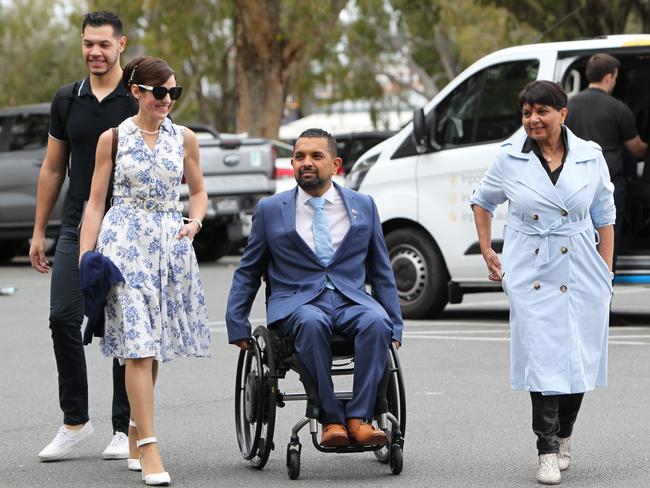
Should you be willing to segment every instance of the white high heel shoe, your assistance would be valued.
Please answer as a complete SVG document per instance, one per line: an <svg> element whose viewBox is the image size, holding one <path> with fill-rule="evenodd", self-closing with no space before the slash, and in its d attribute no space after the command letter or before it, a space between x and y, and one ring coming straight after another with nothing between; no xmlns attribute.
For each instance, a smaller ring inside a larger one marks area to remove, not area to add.
<svg viewBox="0 0 650 488"><path fill-rule="evenodd" d="M127 460L127 464L128 470L133 471L142 471L142 469L139 458L128 458ZM133 420L129 419L129 426L135 428L136 428L136 424Z"/></svg>
<svg viewBox="0 0 650 488"><path fill-rule="evenodd" d="M150 474L146 474L142 470L142 479L146 485L153 486L168 486L171 482L171 478L168 472L163 472ZM137 446L140 447L144 445L153 443L157 443L157 437L148 437L137 441Z"/></svg>

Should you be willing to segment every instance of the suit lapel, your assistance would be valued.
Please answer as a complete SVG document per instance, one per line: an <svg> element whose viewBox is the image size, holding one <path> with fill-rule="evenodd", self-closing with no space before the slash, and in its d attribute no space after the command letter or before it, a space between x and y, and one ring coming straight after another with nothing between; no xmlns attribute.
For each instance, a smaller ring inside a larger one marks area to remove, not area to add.
<svg viewBox="0 0 650 488"><path fill-rule="evenodd" d="M338 257L343 251L347 247L346 244L356 233L360 224L364 222L363 217L357 207L356 195L353 193L333 182L346 208L347 213L350 225L350 227L343 238L332 259L332 263L336 261Z"/></svg>
<svg viewBox="0 0 650 488"><path fill-rule="evenodd" d="M298 233L296 229L296 212L297 186L296 189L288 194L282 202L282 217L284 226L288 236L293 241L297 248L313 261L320 265L322 265L315 254Z"/></svg>

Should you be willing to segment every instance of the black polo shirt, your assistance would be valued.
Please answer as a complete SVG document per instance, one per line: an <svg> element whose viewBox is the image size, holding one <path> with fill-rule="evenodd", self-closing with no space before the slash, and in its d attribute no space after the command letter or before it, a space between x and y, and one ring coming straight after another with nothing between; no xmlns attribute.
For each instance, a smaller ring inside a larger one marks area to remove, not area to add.
<svg viewBox="0 0 650 488"><path fill-rule="evenodd" d="M49 124L49 134L54 138L68 143L70 151L70 170L69 188L66 200L63 221L64 225L78 225L80 221L84 203L89 197L91 184L95 161L96 149L99 136L108 129L117 126L130 115L128 91L120 81L114 91L99 102L91 90L89 77L76 84L73 91L67 125L59 117L59 98L55 96L51 105Z"/></svg>
<svg viewBox="0 0 650 488"><path fill-rule="evenodd" d="M637 130L634 116L631 110L626 104L603 91L596 88L588 88L569 99L567 117L565 123L575 135L583 139L595 141L601 146L612 180L623 173L624 157L623 148L624 142L633 138L637 135Z"/></svg>
<svg viewBox="0 0 650 488"><path fill-rule="evenodd" d="M556 185L565 162L567 154L569 150L567 131L565 126L561 126L561 135L564 146L564 152L561 160L561 164L552 172L548 163L544 157L540 148L535 140L529 137L526 138L522 147L522 152L525 153L532 151L537 157L547 173L553 185Z"/></svg>

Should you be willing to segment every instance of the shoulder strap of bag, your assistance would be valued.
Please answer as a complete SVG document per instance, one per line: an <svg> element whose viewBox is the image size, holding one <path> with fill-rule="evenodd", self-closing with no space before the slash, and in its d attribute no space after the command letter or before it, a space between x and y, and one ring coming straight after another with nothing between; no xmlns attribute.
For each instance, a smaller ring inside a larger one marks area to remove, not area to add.
<svg viewBox="0 0 650 488"><path fill-rule="evenodd" d="M118 145L119 137L119 127L114 127L110 130L112 130L111 160L112 162L111 176L109 181L109 185L107 193L106 205L105 208L107 212L110 207L113 194L113 189L115 169L115 165Z"/></svg>
<svg viewBox="0 0 650 488"><path fill-rule="evenodd" d="M73 95L78 82L77 81L61 86L57 92L56 97L58 101L58 118L67 134L67 126ZM67 170L68 178L70 175L70 159L68 155Z"/></svg>

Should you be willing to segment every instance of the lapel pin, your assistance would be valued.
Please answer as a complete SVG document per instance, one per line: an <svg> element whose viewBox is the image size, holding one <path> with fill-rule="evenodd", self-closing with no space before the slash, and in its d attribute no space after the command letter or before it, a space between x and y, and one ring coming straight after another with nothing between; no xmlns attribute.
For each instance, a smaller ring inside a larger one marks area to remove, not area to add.
<svg viewBox="0 0 650 488"><path fill-rule="evenodd" d="M351 211L353 219L357 219L358 213L357 215L357 210L355 209L351 209Z"/></svg>

